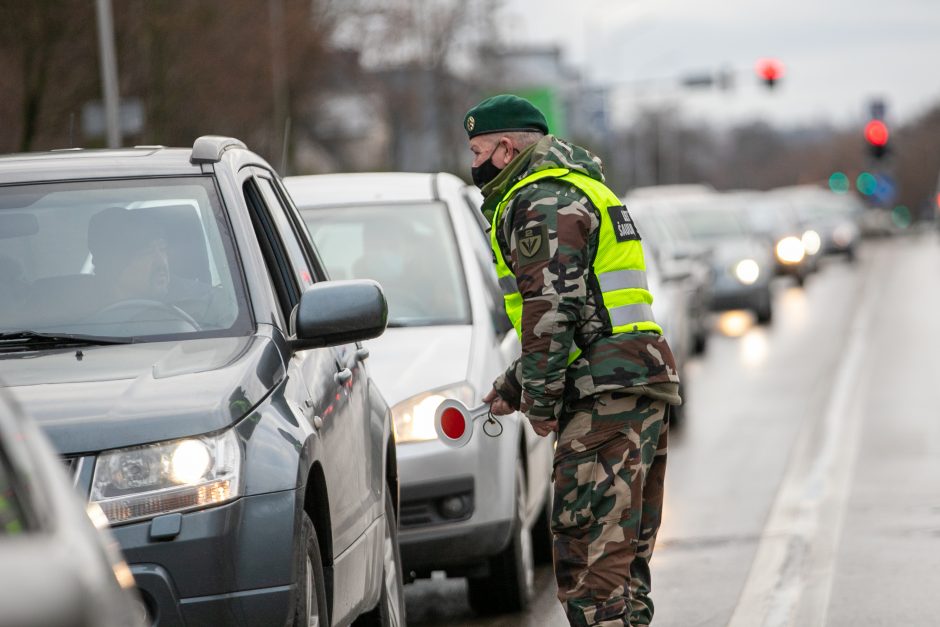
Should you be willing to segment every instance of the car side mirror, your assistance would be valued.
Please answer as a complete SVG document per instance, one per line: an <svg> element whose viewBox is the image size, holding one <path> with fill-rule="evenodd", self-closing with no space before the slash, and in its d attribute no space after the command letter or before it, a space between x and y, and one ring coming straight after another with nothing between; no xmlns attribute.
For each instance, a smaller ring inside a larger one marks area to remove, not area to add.
<svg viewBox="0 0 940 627"><path fill-rule="evenodd" d="M294 350L299 350L336 345L375 338L381 335L386 328L388 316L388 306L380 285L373 280L342 280L320 282L309 287L304 291L294 313L293 327L294 337L290 343Z"/></svg>

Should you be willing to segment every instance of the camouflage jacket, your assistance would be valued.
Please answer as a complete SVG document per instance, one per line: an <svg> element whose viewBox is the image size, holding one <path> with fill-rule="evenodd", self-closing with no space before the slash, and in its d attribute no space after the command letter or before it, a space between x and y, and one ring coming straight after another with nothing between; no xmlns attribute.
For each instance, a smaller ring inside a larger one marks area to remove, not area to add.
<svg viewBox="0 0 940 627"><path fill-rule="evenodd" d="M611 334L611 325L602 304L600 287L591 267L597 252L600 221L598 211L582 191L566 182L550 178L537 181L518 190L505 209L497 228L497 242L514 275L523 300L521 356L493 385L500 396L534 420L555 421L562 415L564 404L611 390L625 390L656 397L674 404L679 403L676 363L666 340L658 334L649 332ZM604 182L600 160L584 149L549 135L517 156L484 190L483 212L489 221L506 191L522 178L542 169L564 167ZM536 255L531 262L518 254L518 234L525 229L546 225L549 243L548 255ZM567 361L572 342L583 352L570 366Z"/></svg>

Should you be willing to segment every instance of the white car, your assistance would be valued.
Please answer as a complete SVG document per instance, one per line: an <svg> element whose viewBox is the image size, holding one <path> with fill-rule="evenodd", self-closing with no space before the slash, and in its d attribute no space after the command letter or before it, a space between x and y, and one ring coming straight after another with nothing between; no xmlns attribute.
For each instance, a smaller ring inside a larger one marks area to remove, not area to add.
<svg viewBox="0 0 940 627"><path fill-rule="evenodd" d="M370 372L392 409L396 431L401 497L400 546L405 571L422 578L442 569L449 576L467 576L470 606L483 613L524 609L532 595L534 558L550 556L551 473L554 439L539 437L521 415L508 416L486 428L496 438L484 432L484 421L478 421L470 443L462 449L447 448L437 440L433 420L435 410L444 399L457 398L469 407L477 406L497 375L520 353L520 344L503 309L488 239L478 207L479 195L473 196L460 179L450 174L376 173L287 177L285 183L332 278L375 278L383 287L389 306L389 327L383 336L368 343Z"/></svg>

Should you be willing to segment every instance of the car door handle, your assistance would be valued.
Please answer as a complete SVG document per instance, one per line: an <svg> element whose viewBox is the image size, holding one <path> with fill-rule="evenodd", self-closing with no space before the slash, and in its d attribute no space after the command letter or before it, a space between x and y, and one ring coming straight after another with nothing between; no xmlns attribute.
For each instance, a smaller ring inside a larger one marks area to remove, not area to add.
<svg viewBox="0 0 940 627"><path fill-rule="evenodd" d="M356 356L358 361L362 361L369 357L370 353L368 348L362 347L356 350Z"/></svg>
<svg viewBox="0 0 940 627"><path fill-rule="evenodd" d="M341 385L347 383L352 377L352 371L348 368L344 368L344 369L334 374L334 380L336 383Z"/></svg>

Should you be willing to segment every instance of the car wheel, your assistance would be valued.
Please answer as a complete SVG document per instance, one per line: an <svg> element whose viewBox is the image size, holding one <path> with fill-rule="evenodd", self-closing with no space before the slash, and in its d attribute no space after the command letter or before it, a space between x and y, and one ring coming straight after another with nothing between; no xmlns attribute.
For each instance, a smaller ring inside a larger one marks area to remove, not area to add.
<svg viewBox="0 0 940 627"><path fill-rule="evenodd" d="M490 577L468 579L468 598L470 606L477 612L485 614L520 611L526 609L532 596L534 587L534 571L531 530L525 525L524 519L527 499L526 490L526 479L521 460L516 461L515 504L510 543L506 548L490 560Z"/></svg>
<svg viewBox="0 0 940 627"><path fill-rule="evenodd" d="M297 582L292 623L293 627L325 627L329 625L325 581L320 551L314 526L306 511L301 517L302 521L300 549L297 556L295 569Z"/></svg>
<svg viewBox="0 0 940 627"><path fill-rule="evenodd" d="M537 519L532 528L531 536L532 540L533 554L533 561L537 564L551 564L553 560L553 534L551 530L551 516L553 499L554 495L553 482L547 481L547 492L544 505Z"/></svg>
<svg viewBox="0 0 940 627"><path fill-rule="evenodd" d="M353 624L357 627L403 627L406 623L402 565L398 540L398 527L397 518L390 492L386 488L384 549L383 580L380 600L374 609L358 618Z"/></svg>
<svg viewBox="0 0 940 627"><path fill-rule="evenodd" d="M755 312L758 324L765 324L771 322L772 318L772 298L769 289L761 296L760 302Z"/></svg>

